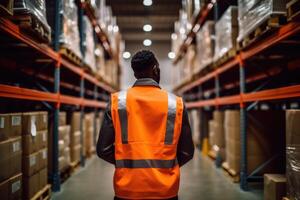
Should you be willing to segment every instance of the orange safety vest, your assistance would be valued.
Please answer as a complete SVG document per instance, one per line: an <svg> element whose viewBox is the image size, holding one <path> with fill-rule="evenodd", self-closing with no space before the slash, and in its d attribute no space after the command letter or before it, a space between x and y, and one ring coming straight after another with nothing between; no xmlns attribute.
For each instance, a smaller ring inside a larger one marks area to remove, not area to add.
<svg viewBox="0 0 300 200"><path fill-rule="evenodd" d="M131 199L165 199L174 197L178 195L180 174L179 167L176 157L177 153L177 145L181 131L183 110L183 102L181 98L156 87L146 86L134 87L126 91L112 94L111 103L111 110L115 133L115 151L116 167L114 177L114 183L115 195L120 198Z"/></svg>

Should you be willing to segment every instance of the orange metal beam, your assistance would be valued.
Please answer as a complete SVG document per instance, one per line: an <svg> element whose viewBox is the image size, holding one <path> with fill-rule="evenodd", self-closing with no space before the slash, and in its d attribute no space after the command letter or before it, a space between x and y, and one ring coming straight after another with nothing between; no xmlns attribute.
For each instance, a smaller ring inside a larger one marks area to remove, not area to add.
<svg viewBox="0 0 300 200"><path fill-rule="evenodd" d="M300 97L300 85L294 85L296 86L291 86L273 89L270 89L252 93L248 93L239 95L228 96L215 99L206 100L186 103L186 107L190 109L195 108L208 106L221 105L225 105L238 104L241 102L246 103L258 101L266 101L284 99L295 98Z"/></svg>
<svg viewBox="0 0 300 200"><path fill-rule="evenodd" d="M290 22L277 30L276 32L264 40L260 43L251 48L247 49L249 50L242 51L234 58L222 65L212 72L209 73L203 77L178 89L177 93L182 94L187 91L193 88L194 87L198 86L211 79L215 77L215 75L219 75L232 68L239 65L239 57L243 59L244 60L246 60L258 54L285 39L295 34L300 32L300 23L298 22Z"/></svg>
<svg viewBox="0 0 300 200"><path fill-rule="evenodd" d="M81 106L92 107L105 108L107 103L98 101L69 96L67 95L63 95L54 93L44 92L36 90L18 87L0 84L0 97L19 99L23 99L35 101L40 101L55 102L59 102L63 104L76 105Z"/></svg>

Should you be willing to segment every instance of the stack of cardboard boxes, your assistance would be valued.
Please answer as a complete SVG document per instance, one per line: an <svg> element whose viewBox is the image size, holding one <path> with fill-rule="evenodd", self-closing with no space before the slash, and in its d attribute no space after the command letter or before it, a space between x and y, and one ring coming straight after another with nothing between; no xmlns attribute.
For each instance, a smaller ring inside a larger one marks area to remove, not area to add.
<svg viewBox="0 0 300 200"><path fill-rule="evenodd" d="M70 147L69 149L70 141L70 125L68 125L64 124L64 125L59 126L59 142L58 140L59 148L59 171L62 172L70 165Z"/></svg>
<svg viewBox="0 0 300 200"><path fill-rule="evenodd" d="M84 120L84 130L86 139L85 140L85 145L86 155L90 156L95 151L94 138L94 120L95 114L93 113L89 113L85 115Z"/></svg>
<svg viewBox="0 0 300 200"><path fill-rule="evenodd" d="M22 160L23 182L23 199L28 199L32 198L35 194L46 186L48 177L47 167L48 163L47 142L48 129L47 131L48 123L48 116L47 112L31 112L29 113L23 113L22 118L22 136L23 156Z"/></svg>
<svg viewBox="0 0 300 200"><path fill-rule="evenodd" d="M214 111L213 114L213 119L209 121L209 141L211 148L210 154L211 153L213 157L216 157L218 154L224 161L225 157L225 142L224 123L224 112L222 111Z"/></svg>
<svg viewBox="0 0 300 200"><path fill-rule="evenodd" d="M80 152L82 147L81 146L81 140L80 119L81 113L79 112L73 112L71 118L71 124L70 143L71 163L76 163L80 161Z"/></svg>
<svg viewBox="0 0 300 200"><path fill-rule="evenodd" d="M278 111L252 111L247 113L247 152L248 174L254 171L257 167L274 157L271 162L260 171L258 175L261 175L266 172L271 173L282 173L284 170L282 163L284 163L284 142L284 136L283 132L285 125L284 112ZM240 122L240 111L228 110L225 113L225 121L226 153L226 161L232 173L239 174L240 170L241 151Z"/></svg>
<svg viewBox="0 0 300 200"><path fill-rule="evenodd" d="M1 199L22 199L22 172L21 174L22 146L21 136L22 128L22 120L20 112L15 114L1 114L0 117L0 178L0 195Z"/></svg>

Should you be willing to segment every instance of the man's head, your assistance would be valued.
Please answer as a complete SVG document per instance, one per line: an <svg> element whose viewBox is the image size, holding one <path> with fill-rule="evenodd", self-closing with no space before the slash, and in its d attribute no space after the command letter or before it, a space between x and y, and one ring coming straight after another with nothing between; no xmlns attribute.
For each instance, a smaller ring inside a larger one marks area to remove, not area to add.
<svg viewBox="0 0 300 200"><path fill-rule="evenodd" d="M131 66L134 72L134 76L138 79L143 78L151 78L155 80L158 84L160 81L160 71L159 64L154 54L150 51L146 50L144 50L137 52L132 58L131 62Z"/></svg>

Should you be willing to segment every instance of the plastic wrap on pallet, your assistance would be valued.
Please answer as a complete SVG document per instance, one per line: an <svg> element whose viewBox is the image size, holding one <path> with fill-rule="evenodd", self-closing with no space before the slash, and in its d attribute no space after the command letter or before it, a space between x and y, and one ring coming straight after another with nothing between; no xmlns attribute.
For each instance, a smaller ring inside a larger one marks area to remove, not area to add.
<svg viewBox="0 0 300 200"><path fill-rule="evenodd" d="M215 47L215 53L214 60L216 60L223 56L226 53L231 50L231 49L236 47L236 40L238 32L237 11L237 7L235 6L230 6L225 12L218 22L216 22L215 27L216 42Z"/></svg>
<svg viewBox="0 0 300 200"><path fill-rule="evenodd" d="M196 37L197 41L197 58L199 62L199 64L195 69L196 71L194 72L198 72L205 68L208 65L213 61L215 46L215 25L213 21L207 21L202 28L201 31L198 32Z"/></svg>
<svg viewBox="0 0 300 200"><path fill-rule="evenodd" d="M89 19L85 16L84 15L84 19L85 31L84 30L85 35L84 42L83 42L85 49L84 62L90 67L93 72L95 72L97 71L96 66L95 51L95 47L94 32L91 24Z"/></svg>
<svg viewBox="0 0 300 200"><path fill-rule="evenodd" d="M14 2L14 6L13 10L15 14L19 15L28 15L28 14L34 17L40 22L44 29L44 32L47 32L50 37L51 33L51 29L47 21L46 10L46 1L44 0L35 1L29 0L15 0ZM51 39L51 38L48 38L50 43Z"/></svg>
<svg viewBox="0 0 300 200"><path fill-rule="evenodd" d="M60 37L60 41L61 45L66 47L73 51L76 55L82 58L82 55L80 49L80 40L78 24L78 11L77 13L78 8L72 0L63 0L62 3L62 14L63 12L62 20L63 28Z"/></svg>
<svg viewBox="0 0 300 200"><path fill-rule="evenodd" d="M300 110L288 110L286 113L286 166L287 188L288 197L291 199L295 200L299 200L300 198Z"/></svg>
<svg viewBox="0 0 300 200"><path fill-rule="evenodd" d="M239 35L237 39L239 41L240 41L257 27L266 21L271 15L276 14L285 14L286 12L286 1L284 0L238 0L238 11L239 31Z"/></svg>

